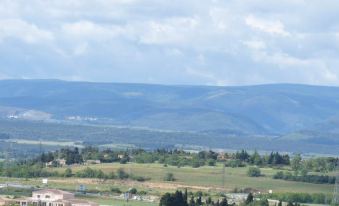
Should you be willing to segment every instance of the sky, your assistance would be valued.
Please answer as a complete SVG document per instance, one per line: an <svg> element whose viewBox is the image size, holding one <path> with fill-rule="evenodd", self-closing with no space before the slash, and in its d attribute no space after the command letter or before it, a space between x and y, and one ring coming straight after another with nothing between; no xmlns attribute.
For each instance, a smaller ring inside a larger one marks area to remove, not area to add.
<svg viewBox="0 0 339 206"><path fill-rule="evenodd" d="M74 81L111 82L124 82L164 84L217 85L221 86L281 83L290 83L339 86L339 2L334 0L279 0L275 1L257 0L105 0L0 0L0 79L58 79Z"/></svg>

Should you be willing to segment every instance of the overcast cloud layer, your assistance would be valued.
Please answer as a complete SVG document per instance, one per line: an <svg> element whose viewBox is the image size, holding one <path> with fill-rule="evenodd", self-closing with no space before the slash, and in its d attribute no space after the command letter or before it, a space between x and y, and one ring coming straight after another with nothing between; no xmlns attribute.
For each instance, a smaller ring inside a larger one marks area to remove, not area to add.
<svg viewBox="0 0 339 206"><path fill-rule="evenodd" d="M17 78L53 78L71 80L117 82L133 82L171 84L238 85L273 83L298 83L328 85L339 85L339 2L334 0L290 0L278 1L256 0L168 0L29 0L0 0L0 79Z"/></svg>

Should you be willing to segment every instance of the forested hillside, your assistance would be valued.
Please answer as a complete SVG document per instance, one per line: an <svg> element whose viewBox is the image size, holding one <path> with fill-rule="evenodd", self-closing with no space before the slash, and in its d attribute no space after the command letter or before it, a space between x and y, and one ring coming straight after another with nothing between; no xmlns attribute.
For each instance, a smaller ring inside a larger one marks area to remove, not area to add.
<svg viewBox="0 0 339 206"><path fill-rule="evenodd" d="M0 115L3 120L0 133L9 134L11 138L40 138L77 139L86 141L107 142L118 141L140 145L161 144L178 144L201 145L208 147L239 148L255 144L257 148L274 148L279 147L284 150L325 151L334 151L339 148L339 120L339 87L328 87L284 84L234 87L188 86L176 86L112 83L68 82L56 80L2 80L0 84ZM284 144L292 140L296 142L293 146ZM52 127L48 132L43 130ZM298 148L302 145L308 148ZM81 131L87 131L83 135Z"/></svg>

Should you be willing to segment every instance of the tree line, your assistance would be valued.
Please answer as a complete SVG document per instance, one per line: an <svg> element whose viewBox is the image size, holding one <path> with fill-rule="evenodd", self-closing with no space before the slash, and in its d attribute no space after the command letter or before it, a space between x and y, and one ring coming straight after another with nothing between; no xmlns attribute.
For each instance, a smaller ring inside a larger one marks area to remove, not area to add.
<svg viewBox="0 0 339 206"><path fill-rule="evenodd" d="M207 165L210 166L215 166L217 162L223 162L226 166L233 167L240 167L248 165L255 165L259 167L267 166L271 167L280 166L291 166L292 170L297 173L301 173L305 171L322 172L329 172L334 170L337 162L339 158L327 157L323 157L303 159L299 153L291 157L289 154L282 154L278 152L272 152L268 154L260 154L256 151L250 153L245 150L238 151L234 153L225 153L221 154L213 151L187 152L183 150L174 149L174 150L159 149L148 151L141 149L136 149L121 151L117 151L109 149L100 150L99 148L93 147L86 147L81 150L77 148L63 148L54 152L43 153L36 158L35 161L44 163L55 162L54 166L58 165L57 159L65 159L67 165L76 164L81 164L88 160L100 160L100 162L106 163L119 162L123 164L128 162L145 163L159 163L178 167L189 166L196 168Z"/></svg>
<svg viewBox="0 0 339 206"><path fill-rule="evenodd" d="M286 172L280 171L273 175L273 179L281 179L291 181L304 182L318 184L335 184L335 182L336 178L334 176L322 175L309 175L305 174L301 175L294 175L290 172Z"/></svg>
<svg viewBox="0 0 339 206"><path fill-rule="evenodd" d="M109 179L130 179L141 182L145 181L150 180L150 178L141 176L133 175L135 174L128 173L122 168L117 169L115 172L112 171L108 173L104 173L101 169L95 169L87 167L74 173L71 168L66 168L64 172L60 172L54 171L52 172L47 170L40 164L36 163L32 161L28 161L24 163L20 162L17 162L6 165L4 163L0 163L0 176L20 178L27 178L50 177L67 177L90 178L95 178L104 180Z"/></svg>
<svg viewBox="0 0 339 206"><path fill-rule="evenodd" d="M211 197L206 197L204 200L202 192L197 192L196 196L192 193L188 194L187 190L183 191L185 192L179 191L177 191L173 193L165 193L161 198L159 204L159 206L225 206L236 205L234 204L229 204L226 197L224 197L220 200L221 199L214 200L213 201Z"/></svg>

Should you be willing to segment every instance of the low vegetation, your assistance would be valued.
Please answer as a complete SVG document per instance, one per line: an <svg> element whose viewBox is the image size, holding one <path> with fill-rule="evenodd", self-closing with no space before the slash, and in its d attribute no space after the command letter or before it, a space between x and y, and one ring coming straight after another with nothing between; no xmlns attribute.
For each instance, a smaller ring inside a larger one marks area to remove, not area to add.
<svg viewBox="0 0 339 206"><path fill-rule="evenodd" d="M249 167L247 173L248 176L253 177L259 177L261 176L261 172L260 168L256 167Z"/></svg>
<svg viewBox="0 0 339 206"><path fill-rule="evenodd" d="M294 175L290 172L286 172L280 171L273 176L274 179L281 179L291 181L305 182L319 184L334 184L336 179L334 176L322 175Z"/></svg>

